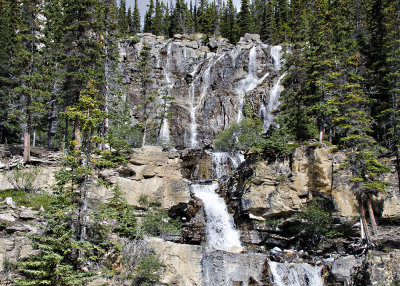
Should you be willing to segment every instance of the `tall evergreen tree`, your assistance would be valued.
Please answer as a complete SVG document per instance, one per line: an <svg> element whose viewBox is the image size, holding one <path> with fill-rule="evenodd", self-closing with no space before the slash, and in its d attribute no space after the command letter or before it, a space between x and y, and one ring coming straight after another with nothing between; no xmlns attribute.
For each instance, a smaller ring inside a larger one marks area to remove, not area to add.
<svg viewBox="0 0 400 286"><path fill-rule="evenodd" d="M120 37L125 37L129 30L129 20L127 16L126 0L120 0L120 3L118 15L118 22L120 34Z"/></svg>
<svg viewBox="0 0 400 286"><path fill-rule="evenodd" d="M19 71L18 80L19 85L12 91L16 96L20 96L23 102L24 118L24 162L30 161L30 154L31 140L33 135L35 115L42 114L43 110L42 107L44 102L43 98L48 96L47 88L46 67L41 56L40 48L42 44L40 39L42 22L42 7L39 1L21 1L21 20L17 37L18 45L15 56Z"/></svg>
<svg viewBox="0 0 400 286"><path fill-rule="evenodd" d="M14 109L11 103L16 101L12 99L12 89L17 86L17 65L13 64L17 46L17 31L20 24L20 15L19 11L20 7L19 2L12 0L5 0L0 2L0 12L2 16L0 18L0 28L2 36L0 38L0 44L2 48L0 50L0 143L14 143L18 141L19 126L18 117L20 116L14 116L12 109Z"/></svg>
<svg viewBox="0 0 400 286"><path fill-rule="evenodd" d="M252 32L251 28L252 26L252 22L249 5L248 0L241 0L241 6L240 11L238 17L238 23L240 34L240 36L242 36L246 33L250 33Z"/></svg>
<svg viewBox="0 0 400 286"><path fill-rule="evenodd" d="M395 156L396 158L396 168L399 184L399 194L400 192L400 112L400 13L399 15L400 7L400 1L392 0L385 1L384 16L385 18L384 23L386 32L384 36L384 46L386 54L385 59L385 64L386 72L384 80L387 85L388 92L390 95L389 99L390 105L388 109L383 114L383 118L387 118L389 115L390 121L390 126L389 133L386 138L388 138L388 146Z"/></svg>
<svg viewBox="0 0 400 286"><path fill-rule="evenodd" d="M223 15L221 19L221 34L222 36L227 38L230 42L235 44L239 39L238 38L238 27L236 17L236 10L232 1L233 0L228 0L227 4L222 11Z"/></svg>
<svg viewBox="0 0 400 286"><path fill-rule="evenodd" d="M97 84L103 79L101 42L98 41L99 33L97 9L99 2L96 0L63 0L64 14L64 28L65 34L63 39L64 55L63 65L65 70L65 79L63 84L64 102L65 107L71 106L78 102L81 91L85 88L88 82L94 80ZM77 118L74 122L74 127L75 147L79 149L81 145L80 126L80 122ZM69 142L68 121L66 118L65 131L65 142Z"/></svg>
<svg viewBox="0 0 400 286"><path fill-rule="evenodd" d="M133 13L133 20L131 32L134 35L140 32L141 30L140 14L139 11L138 7L137 0L135 0L134 8Z"/></svg>
<svg viewBox="0 0 400 286"><path fill-rule="evenodd" d="M163 34L162 33L163 27L162 28L163 20L163 13L161 4L160 0L156 0L155 5L155 13L154 18L152 24L152 33L158 36Z"/></svg>
<svg viewBox="0 0 400 286"><path fill-rule="evenodd" d="M152 31L153 23L154 19L154 1L152 0L150 0L150 4L147 6L149 7L145 15L144 21L144 25L143 32L147 33L151 33Z"/></svg>
<svg viewBox="0 0 400 286"><path fill-rule="evenodd" d="M261 39L266 40L273 44L274 44L278 43L278 39L276 39L276 24L274 8L274 3L272 0L268 0L266 5L264 7L261 24L261 31L260 33Z"/></svg>

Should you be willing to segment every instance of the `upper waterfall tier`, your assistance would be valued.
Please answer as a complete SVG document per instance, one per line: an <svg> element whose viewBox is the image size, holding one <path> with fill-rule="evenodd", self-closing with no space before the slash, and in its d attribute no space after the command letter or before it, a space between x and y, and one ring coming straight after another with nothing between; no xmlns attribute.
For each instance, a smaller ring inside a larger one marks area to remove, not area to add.
<svg viewBox="0 0 400 286"><path fill-rule="evenodd" d="M268 45L261 42L258 35L247 34L235 45L229 44L227 40L222 38L213 38L206 41L201 34L189 35L176 35L174 39L165 40L150 34L138 34L139 42L129 40L121 42L120 48L123 82L127 83L134 121L139 122L145 118L153 118L161 127L159 131L163 140L178 148L200 148L211 146L216 135L241 119L245 95L262 117L269 120L270 106L276 106L276 98L274 104L269 104L271 94L270 90L275 86L280 75L279 71L281 67L281 47ZM155 113L144 116L143 99L141 95L140 63L140 53L145 43L151 47L150 62L150 76L152 80L151 89L154 95L155 100L152 104L153 108L145 111ZM162 111L161 106L167 107L168 117L158 116ZM168 94L168 102L165 102L165 94Z"/></svg>

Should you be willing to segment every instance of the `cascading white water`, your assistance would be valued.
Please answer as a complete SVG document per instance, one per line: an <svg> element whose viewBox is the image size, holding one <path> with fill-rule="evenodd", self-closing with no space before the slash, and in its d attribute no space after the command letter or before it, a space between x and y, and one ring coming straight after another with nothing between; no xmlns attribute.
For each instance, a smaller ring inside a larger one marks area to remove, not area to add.
<svg viewBox="0 0 400 286"><path fill-rule="evenodd" d="M269 266L270 266L273 285L278 286L323 286L323 283L321 277L322 266L312 266L308 264L304 263L281 263L269 261Z"/></svg>
<svg viewBox="0 0 400 286"><path fill-rule="evenodd" d="M267 106L263 105L264 109L264 110L261 111L261 116L264 120L263 119L264 125L264 130L268 130L273 123L274 116L272 112L278 108L279 104L279 98L282 91L283 87L281 84L282 79L285 77L286 73L283 73L279 78L269 93L269 100Z"/></svg>
<svg viewBox="0 0 400 286"><path fill-rule="evenodd" d="M243 116L243 112L244 98L246 93L252 90L262 83L269 74L270 73L266 73L261 79L257 77L258 66L257 59L257 46L253 46L250 50L249 55L249 60L248 73L246 77L239 82L235 90L239 97L239 108L237 120L238 124L240 122Z"/></svg>
<svg viewBox="0 0 400 286"><path fill-rule="evenodd" d="M167 57L166 64L163 70L164 74L167 84L168 91L166 92L170 93L170 92L173 87L170 70L171 70L172 62L172 43L168 44L167 45ZM164 143L169 143L170 141L169 123L167 117L164 117L161 128L160 133L160 137ZM166 107L168 111L169 105L169 104L168 103Z"/></svg>
<svg viewBox="0 0 400 286"><path fill-rule="evenodd" d="M276 45L278 46L272 46L271 49L271 55L273 63L274 69L275 71L279 71L281 68L281 62L282 46L280 45Z"/></svg>
<svg viewBox="0 0 400 286"><path fill-rule="evenodd" d="M196 197L202 200L206 216L206 226L207 246L212 249L219 250L224 250L226 251L242 249L242 246L240 240L240 235L239 231L235 229L233 219L228 212L227 207L224 200L215 193L218 186L217 182L209 185L192 185L193 191Z"/></svg>
<svg viewBox="0 0 400 286"><path fill-rule="evenodd" d="M190 127L191 133L191 147L194 148L198 147L197 135L197 131L196 112L203 102L204 99L211 84L211 68L215 66L215 64L219 62L225 55L225 53L218 57L215 61L212 59L210 60L206 69L202 74L201 79L201 91L199 100L197 104L195 104L194 84L197 79L193 79L191 86L189 89L189 96L191 100L191 109L190 107L191 123ZM196 66L193 75L193 77L196 73Z"/></svg>
<svg viewBox="0 0 400 286"><path fill-rule="evenodd" d="M234 153L234 154L227 152L211 152L209 153L212 159L213 163L213 171L215 179L218 179L225 175L228 175L229 173L230 168L236 169L244 160L244 158L242 154L238 153Z"/></svg>

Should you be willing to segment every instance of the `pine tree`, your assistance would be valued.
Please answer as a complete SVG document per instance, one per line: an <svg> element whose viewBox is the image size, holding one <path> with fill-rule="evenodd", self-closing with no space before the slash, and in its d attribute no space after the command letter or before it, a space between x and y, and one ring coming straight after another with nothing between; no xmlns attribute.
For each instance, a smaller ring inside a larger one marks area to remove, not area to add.
<svg viewBox="0 0 400 286"><path fill-rule="evenodd" d="M165 5L162 1L162 8L164 17L163 18L163 35L168 36L170 35L171 25L171 17L170 10L167 3L167 5Z"/></svg>
<svg viewBox="0 0 400 286"><path fill-rule="evenodd" d="M152 0L150 0L150 4L147 6L149 7L145 15L143 32L147 33L151 33L152 31L153 24L154 18L153 20L154 14L154 1Z"/></svg>
<svg viewBox="0 0 400 286"><path fill-rule="evenodd" d="M100 82L103 78L102 65L103 67L102 54L102 43L98 40L99 36L99 27L96 22L98 19L97 9L99 4L98 0L63 0L64 14L64 26L63 49L64 58L62 63L65 70L65 79L63 83L64 103L65 108L73 105L78 102L81 92L85 88L89 81ZM74 129L75 147L79 149L81 143L80 122L77 120L74 121ZM70 143L69 136L68 119L66 117L64 141Z"/></svg>
<svg viewBox="0 0 400 286"><path fill-rule="evenodd" d="M239 36L243 36L246 33L250 33L252 32L251 27L252 26L251 23L252 21L249 7L248 0L241 0L241 8L238 17L238 24L240 33Z"/></svg>
<svg viewBox="0 0 400 286"><path fill-rule="evenodd" d="M233 4L232 0L228 0L228 2L226 6L222 10L223 15L221 19L221 35L224 37L228 38L229 41L234 44L239 40L238 37L238 27L236 17L236 10Z"/></svg>
<svg viewBox="0 0 400 286"><path fill-rule="evenodd" d="M150 55L151 47L144 43L143 47L140 53L140 61L139 65L141 82L141 93L143 105L142 106L143 110L142 123L143 133L142 144L142 148L146 143L146 138L148 134L151 123L150 116L150 106L154 99L154 92L151 88L152 81L150 73L151 70L150 65Z"/></svg>
<svg viewBox="0 0 400 286"><path fill-rule="evenodd" d="M384 22L386 32L384 36L384 46L386 55L385 60L386 73L385 76L384 81L387 85L388 92L390 95L389 99L390 105L387 111L383 113L383 118L390 116L389 142L388 146L396 157L396 169L399 182L399 194L400 192L400 112L400 33L400 18L399 14L400 8L400 1L390 0L392 1L386 1L385 5L384 14L385 19Z"/></svg>
<svg viewBox="0 0 400 286"><path fill-rule="evenodd" d="M20 96L24 104L24 114L25 118L24 123L24 162L30 161L30 152L31 142L35 120L35 115L40 115L43 111L43 98L48 97L46 71L46 67L39 48L41 44L39 36L41 32L41 22L40 18L42 13L42 7L39 1L23 1L21 8L21 23L17 37L18 45L15 56L19 70L18 73L19 85L13 91L16 96Z"/></svg>
<svg viewBox="0 0 400 286"><path fill-rule="evenodd" d="M103 40L102 45L103 70L104 80L102 84L101 93L103 94L104 102L104 106L103 106L106 116L103 126L103 135L106 139L109 133L110 121L113 111L112 109L120 106L117 104L118 98L118 80L117 65L119 53L117 43L118 39L117 30L118 23L117 22L117 6L115 0L103 0L102 7L99 20L101 27L99 31L100 36Z"/></svg>
<svg viewBox="0 0 400 286"><path fill-rule="evenodd" d="M153 34L157 35L158 36L162 35L163 31L162 33L163 28L162 26L163 20L162 7L160 1L161 0L156 0L155 9L155 13L154 18L152 23L152 27L151 29Z"/></svg>
<svg viewBox="0 0 400 286"><path fill-rule="evenodd" d="M265 40L273 44L277 44L278 43L278 39L274 38L276 37L276 24L274 8L274 4L272 0L269 0L265 6L264 7L261 24L261 31L260 33L261 39Z"/></svg>
<svg viewBox="0 0 400 286"><path fill-rule="evenodd" d="M14 100L12 98L12 91L17 85L16 77L17 71L17 65L13 64L15 52L17 48L17 31L20 24L20 15L19 11L20 7L18 2L13 0L5 0L0 2L0 12L2 16L0 18L0 28L2 35L0 38L0 44L2 48L0 50L0 143L14 143L18 142L19 124L18 116L12 112L11 112L14 108L12 104Z"/></svg>
<svg viewBox="0 0 400 286"><path fill-rule="evenodd" d="M49 69L48 74L49 78L51 79L49 83L51 85L49 91L51 94L46 103L47 111L46 117L47 133L47 147L51 148L55 146L59 146L57 141L53 142L53 138L58 139L56 135L59 128L57 121L62 103L59 99L62 98L61 90L62 84L62 68L60 63L63 57L62 50L63 50L62 41L64 33L63 28L64 28L62 6L62 0L49 0L44 7L44 15L46 19L46 25L44 25L43 34L44 45L42 55Z"/></svg>
<svg viewBox="0 0 400 286"><path fill-rule="evenodd" d="M175 34L180 34L187 33L186 20L188 12L187 7L183 0L177 0L176 3L175 8L172 13L171 18L170 29L171 29L170 33L170 37L171 37Z"/></svg>
<svg viewBox="0 0 400 286"><path fill-rule="evenodd" d="M140 14L139 11L137 3L137 0L135 0L135 3L133 13L133 23L131 33L134 35L140 32L141 30Z"/></svg>
<svg viewBox="0 0 400 286"><path fill-rule="evenodd" d="M277 28L279 35L279 42L281 43L285 41L286 42L289 25L288 24L289 18L289 14L288 1L286 0L278 0L277 5L277 15L276 19L277 19L276 25L277 23Z"/></svg>
<svg viewBox="0 0 400 286"><path fill-rule="evenodd" d="M120 37L125 37L129 30L129 20L127 15L126 0L120 0L120 3L118 15L118 21L119 25Z"/></svg>
<svg viewBox="0 0 400 286"><path fill-rule="evenodd" d="M81 126L82 134L82 149L79 151L84 159L81 166L80 166L83 172L83 180L80 192L79 223L79 240L82 242L87 239L87 222L88 198L90 167L91 157L93 153L94 144L98 143L98 139L94 136L94 132L97 131L107 116L107 115L101 108L101 98L98 89L95 88L93 81L89 81L87 87L81 92L78 103L76 106L68 108L65 114L67 117L75 121L79 121L79 126Z"/></svg>

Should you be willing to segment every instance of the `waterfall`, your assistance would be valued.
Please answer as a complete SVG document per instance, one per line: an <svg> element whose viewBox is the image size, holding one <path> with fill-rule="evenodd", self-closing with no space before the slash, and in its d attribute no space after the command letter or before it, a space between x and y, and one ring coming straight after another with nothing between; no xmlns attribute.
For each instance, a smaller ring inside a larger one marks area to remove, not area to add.
<svg viewBox="0 0 400 286"><path fill-rule="evenodd" d="M280 45L276 45L278 46L272 46L271 49L271 57L273 62L272 62L275 71L279 71L281 68L281 60L282 46Z"/></svg>
<svg viewBox="0 0 400 286"><path fill-rule="evenodd" d="M201 77L201 91L199 101L196 106L195 101L194 87L195 79L193 79L189 92L189 96L191 100L191 109L190 107L191 123L190 127L191 133L191 148L197 148L198 146L197 135L197 131L196 112L203 102L204 99L211 84L211 68L215 66L225 55L225 53L218 57L215 61L212 58L209 62L207 67L203 73ZM193 77L196 73L196 66L193 75Z"/></svg>
<svg viewBox="0 0 400 286"><path fill-rule="evenodd" d="M272 88L269 93L269 100L267 105L262 105L263 110L261 112L261 116L264 120L264 129L267 130L270 128L273 123L274 116L272 112L278 108L279 104L279 98L283 88L281 84L281 80L285 77L286 73L285 73L281 75Z"/></svg>
<svg viewBox="0 0 400 286"><path fill-rule="evenodd" d="M213 163L213 168L214 178L217 179L221 178L223 176L228 175L230 170L232 169L236 169L244 160L244 156L242 154L238 153L234 153L234 154L227 152L211 152L209 153L212 159Z"/></svg>
<svg viewBox="0 0 400 286"><path fill-rule="evenodd" d="M242 250L242 246L240 240L240 235L239 231L235 229L233 219L229 214L224 200L215 193L218 186L217 182L209 185L192 185L193 191L196 197L202 200L206 216L206 226L207 246L212 249L229 251L236 250Z"/></svg>
<svg viewBox="0 0 400 286"><path fill-rule="evenodd" d="M269 97L268 104L263 104L260 109L260 117L263 118L264 126L264 130L268 130L273 124L274 115L271 113L278 108L279 104L279 98L282 90L281 81L287 73L283 73L277 80L272 88L269 93ZM275 71L280 71L281 67L282 53L282 45L271 46L271 54L272 62Z"/></svg>
<svg viewBox="0 0 400 286"><path fill-rule="evenodd" d="M239 109L238 113L237 122L238 124L240 122L243 116L243 109L245 94L252 90L262 83L269 74L270 73L266 73L261 79L257 77L258 66L257 59L257 47L253 46L250 50L249 55L249 60L248 73L246 77L240 81L239 80L238 86L234 89L239 97Z"/></svg>
<svg viewBox="0 0 400 286"><path fill-rule="evenodd" d="M167 85L169 95L173 86L170 72L172 63L172 43L169 44L167 44L167 56L166 65L163 70ZM169 143L170 141L169 125L168 118L164 117L161 128L160 133L160 137L164 143ZM169 104L167 104L166 108L169 109Z"/></svg>
<svg viewBox="0 0 400 286"><path fill-rule="evenodd" d="M312 266L308 264L304 263L280 263L269 261L269 265L271 270L271 280L275 286L323 286L323 283L321 277L322 266Z"/></svg>

